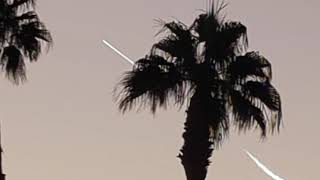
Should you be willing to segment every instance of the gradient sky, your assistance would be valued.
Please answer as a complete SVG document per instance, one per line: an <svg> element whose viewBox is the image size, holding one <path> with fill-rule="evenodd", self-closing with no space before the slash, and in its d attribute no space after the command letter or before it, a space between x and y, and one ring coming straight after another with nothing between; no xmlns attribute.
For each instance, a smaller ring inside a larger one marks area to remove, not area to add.
<svg viewBox="0 0 320 180"><path fill-rule="evenodd" d="M185 113L174 108L167 111L160 111L155 117L147 111L120 114L112 98L112 90L124 71L130 70L130 65L102 44L101 40L106 39L119 48L130 57L134 59L144 56L152 44L158 39L153 36L159 29L154 20L160 18L169 21L176 18L188 24L200 13L200 9L206 9L206 0L139 0L129 1L107 0L88 0L66 1L38 0L38 13L51 31L55 40L53 48L48 55L43 55L38 62L28 66L28 83L17 87L0 77L0 85L1 93L0 108L3 144L4 148L4 169L8 180L86 180L90 179L137 180L151 179L155 180L170 179L181 180L185 179L183 168L176 156L182 144L182 135ZM283 102L284 124L281 134L270 137L262 143L258 137L259 131L248 132L245 136L233 130L230 137L219 150L214 152L212 165L209 169L208 179L245 180L269 179L245 154L242 149L248 149L277 174L289 180L319 180L320 142L317 138L320 126L319 115L320 100L319 91L320 63L319 59L320 5L319 1L277 0L228 0L229 4L226 10L228 19L239 20L248 27L250 50L258 50L272 62L274 78L273 82L281 94Z"/></svg>

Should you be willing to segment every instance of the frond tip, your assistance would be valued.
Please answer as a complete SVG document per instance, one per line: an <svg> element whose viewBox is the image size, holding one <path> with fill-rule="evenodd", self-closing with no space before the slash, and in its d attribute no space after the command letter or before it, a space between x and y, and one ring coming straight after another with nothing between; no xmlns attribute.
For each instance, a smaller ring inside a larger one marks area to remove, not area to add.
<svg viewBox="0 0 320 180"><path fill-rule="evenodd" d="M5 48L4 48L0 61L2 68L5 72L8 79L12 81L13 83L18 84L25 81L26 79L26 72L25 65L23 60L23 56L18 48L14 46L10 46Z"/></svg>

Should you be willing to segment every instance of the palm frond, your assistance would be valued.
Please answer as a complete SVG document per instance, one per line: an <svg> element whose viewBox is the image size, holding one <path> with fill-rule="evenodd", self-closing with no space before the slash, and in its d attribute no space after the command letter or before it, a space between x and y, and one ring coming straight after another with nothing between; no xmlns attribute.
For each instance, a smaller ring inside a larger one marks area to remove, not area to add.
<svg viewBox="0 0 320 180"><path fill-rule="evenodd" d="M152 56L147 56L144 58L140 59L137 61L136 61L134 66L137 68L145 68L149 66L157 66L161 67L165 72L169 71L167 70L171 68L175 65L173 63L169 62L161 56L157 55L150 55Z"/></svg>
<svg viewBox="0 0 320 180"><path fill-rule="evenodd" d="M257 77L262 78L269 81L271 80L272 76L271 64L270 63L267 59L260 55L256 52L249 52L244 55L245 56L240 56L236 57L235 61L232 62L229 66L228 74L231 81L232 82L234 82L238 80L242 80L243 78L252 77Z"/></svg>
<svg viewBox="0 0 320 180"><path fill-rule="evenodd" d="M162 27L158 33L155 35L158 35L166 31L168 31L176 36L181 37L185 36L189 36L190 34L186 25L179 21L174 21L167 23L166 22L162 20L158 20L157 22L159 22Z"/></svg>
<svg viewBox="0 0 320 180"><path fill-rule="evenodd" d="M236 51L238 55L242 53L243 52L245 52L248 46L247 29L244 25L239 22L227 22L223 24L219 30L218 35L219 33L218 39L218 43L221 44L217 47L221 47L221 50L223 54L222 58L229 55L233 55L233 52Z"/></svg>
<svg viewBox="0 0 320 180"><path fill-rule="evenodd" d="M281 103L280 96L276 89L268 82L263 82L251 81L247 81L243 87L243 88L247 93L247 95L255 97L262 101L266 106L272 110L277 111L281 111Z"/></svg>
<svg viewBox="0 0 320 180"><path fill-rule="evenodd" d="M247 81L244 86L242 86L245 92L246 96L250 97L254 97L258 99L266 105L270 111L271 116L269 120L271 124L271 126L277 126L278 131L279 130L281 122L282 116L281 101L280 96L276 89L268 82L267 82Z"/></svg>
<svg viewBox="0 0 320 180"><path fill-rule="evenodd" d="M261 130L262 131L261 136L264 137L266 136L266 131L267 129L265 117L263 111L259 108L253 105L251 101L245 98L241 93L237 91L233 91L231 94L231 104L233 111L234 120L236 124L240 131L246 131L252 128L255 124L255 122L257 123Z"/></svg>
<svg viewBox="0 0 320 180"><path fill-rule="evenodd" d="M51 34L50 33L41 22L37 21L32 21L34 22L29 22L21 25L20 27L20 31L16 34L14 34L15 40L15 42L19 48L21 48L25 56L27 56L30 60L31 61L36 61L41 53L42 51L42 47L41 41L45 42L47 46L47 49L51 46L52 40Z"/></svg>
<svg viewBox="0 0 320 180"><path fill-rule="evenodd" d="M138 61L135 66L133 70L126 73L124 77L120 83L121 87L118 98L119 105L119 109L123 112L132 109L135 104L140 104L140 106L149 105L152 112L155 113L157 107L162 107L166 108L169 100L171 97L177 105L182 105L184 101L185 91L186 86L181 75L175 68L172 63L165 63L165 59L163 59L159 56L149 56Z"/></svg>
<svg viewBox="0 0 320 180"><path fill-rule="evenodd" d="M9 80L11 80L13 83L18 84L25 81L26 79L26 73L25 64L23 58L23 56L18 48L14 46L4 47L0 61L0 63L3 69L4 69Z"/></svg>
<svg viewBox="0 0 320 180"><path fill-rule="evenodd" d="M175 60L181 63L194 63L194 56L196 52L196 41L193 36L189 30L185 25L180 22L171 22L169 23L165 23L159 33L161 33L168 30L169 34L164 38L157 43L154 44L151 50L151 54L159 54L164 56L165 57L167 53L171 56L171 60ZM163 53L159 52L158 50L162 51Z"/></svg>

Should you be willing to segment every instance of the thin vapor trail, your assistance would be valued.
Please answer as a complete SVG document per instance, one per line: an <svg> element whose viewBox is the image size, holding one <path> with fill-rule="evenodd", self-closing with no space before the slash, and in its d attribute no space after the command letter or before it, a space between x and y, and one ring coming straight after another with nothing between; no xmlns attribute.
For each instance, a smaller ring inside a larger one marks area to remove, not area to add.
<svg viewBox="0 0 320 180"><path fill-rule="evenodd" d="M254 161L259 168L263 170L263 172L264 172L268 175L275 180L284 180L284 179L280 177L275 174L265 166L255 157L249 152L246 150L244 150L249 157Z"/></svg>
<svg viewBox="0 0 320 180"><path fill-rule="evenodd" d="M134 61L133 61L117 49L105 40L102 40L105 45L106 45L114 51L128 62L132 65L134 65Z"/></svg>

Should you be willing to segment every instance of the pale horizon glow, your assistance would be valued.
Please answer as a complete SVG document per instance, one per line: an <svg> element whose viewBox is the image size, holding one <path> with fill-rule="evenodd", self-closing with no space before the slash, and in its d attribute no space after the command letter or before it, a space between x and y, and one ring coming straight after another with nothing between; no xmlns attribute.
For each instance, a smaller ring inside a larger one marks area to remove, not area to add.
<svg viewBox="0 0 320 180"><path fill-rule="evenodd" d="M260 169L275 180L284 180L284 179L280 177L275 174L265 166L255 157L249 152L246 150L244 150L249 157L253 160Z"/></svg>
<svg viewBox="0 0 320 180"><path fill-rule="evenodd" d="M114 51L128 62L132 65L134 65L134 61L133 61L117 49L105 40L102 40L105 45L106 45Z"/></svg>

